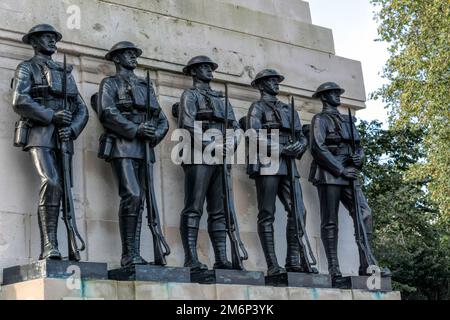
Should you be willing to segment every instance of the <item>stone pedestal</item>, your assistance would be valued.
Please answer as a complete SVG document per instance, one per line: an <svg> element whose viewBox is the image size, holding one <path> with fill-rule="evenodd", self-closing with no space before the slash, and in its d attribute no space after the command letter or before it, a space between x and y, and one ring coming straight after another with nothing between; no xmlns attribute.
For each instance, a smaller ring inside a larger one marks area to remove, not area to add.
<svg viewBox="0 0 450 320"><path fill-rule="evenodd" d="M108 278L107 267L107 263L81 262L76 262L64 260L41 260L30 264L5 268L3 271L3 285L7 285L31 280L38 279L52 278L59 279L66 279L70 277L85 280L93 279L100 280L105 280Z"/></svg>
<svg viewBox="0 0 450 320"><path fill-rule="evenodd" d="M265 284L263 272L252 271L230 270L216 269L218 270L209 270L191 273L191 282L194 282L204 284L224 284L247 285L254 285L256 286Z"/></svg>
<svg viewBox="0 0 450 320"><path fill-rule="evenodd" d="M332 282L334 288L347 289L358 289L370 291L380 291L387 292L392 291L391 277L383 277L379 278L379 283L377 283L377 279L372 278L368 276L348 276L343 278L334 279Z"/></svg>
<svg viewBox="0 0 450 320"><path fill-rule="evenodd" d="M108 275L109 279L113 280L124 281L147 281L170 282L182 282L189 283L191 280L190 272L190 268L173 267L167 266L167 267L152 265L134 265L136 266L122 268L108 271Z"/></svg>
<svg viewBox="0 0 450 320"><path fill-rule="evenodd" d="M236 285L185 283L137 281L91 280L83 280L77 285L62 279L51 279L47 278L27 281L4 286L0 289L0 300L127 300L400 300L400 292L372 292L365 290L360 290L313 288L275 287L265 286Z"/></svg>
<svg viewBox="0 0 450 320"><path fill-rule="evenodd" d="M288 272L283 274L274 276L266 276L265 281L266 285L274 286L279 287L298 287L321 288L331 288L332 284L331 279L329 275L321 274L312 274L300 273Z"/></svg>

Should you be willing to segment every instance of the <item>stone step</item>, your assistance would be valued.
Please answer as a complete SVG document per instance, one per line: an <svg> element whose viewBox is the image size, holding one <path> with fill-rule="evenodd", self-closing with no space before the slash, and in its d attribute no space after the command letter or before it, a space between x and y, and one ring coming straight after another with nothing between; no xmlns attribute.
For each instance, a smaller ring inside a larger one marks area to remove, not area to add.
<svg viewBox="0 0 450 320"><path fill-rule="evenodd" d="M397 300L401 299L399 292L372 292L361 290L328 289L320 288L304 288L234 285L213 284L205 285L194 283L150 282L138 281L94 280L73 281L73 279L59 279L43 278L2 286L0 293L0 300L125 300L223 300Z"/></svg>

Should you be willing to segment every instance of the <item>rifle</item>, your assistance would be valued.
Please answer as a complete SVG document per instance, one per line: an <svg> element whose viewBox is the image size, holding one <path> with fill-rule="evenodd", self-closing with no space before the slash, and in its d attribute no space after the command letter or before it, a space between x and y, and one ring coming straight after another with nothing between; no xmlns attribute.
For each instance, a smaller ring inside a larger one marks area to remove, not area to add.
<svg viewBox="0 0 450 320"><path fill-rule="evenodd" d="M368 265L378 265L378 264L372 252L367 236L367 232L363 221L362 220L360 208L359 204L359 200L356 188L355 180L350 180L350 185L352 190L353 204L353 208L356 221L356 225L355 229L356 235L356 241L359 247L362 251ZM351 143L352 154L355 154L356 150L356 144L354 131L353 126L354 126L353 119L350 108L348 108L348 115L350 123ZM360 236L362 232L362 237Z"/></svg>
<svg viewBox="0 0 450 320"><path fill-rule="evenodd" d="M156 200L153 183L153 164L151 163L150 148L150 142L145 142L145 177L146 201L148 225L151 231L153 240L154 256L155 259L154 264L163 266L167 264L165 257L171 253L170 248L163 235L161 229L161 225ZM150 103L150 77L148 69L147 72L146 79L147 85L146 114L145 120L149 122L156 127L161 110L160 108L151 108Z"/></svg>
<svg viewBox="0 0 450 320"><path fill-rule="evenodd" d="M304 209L300 212L298 204L298 196L300 193L300 187L299 182L295 174L295 157L289 157L288 166L288 172L290 180L290 187L291 207L296 233L296 238L300 248L303 253L306 270L307 273L317 273L317 269L312 266L318 264L314 256L306 230L305 223L305 219L306 213ZM295 112L294 97L291 97L291 140L292 144L296 140L295 123ZM302 238L304 238L305 243L308 250L306 250L305 245ZM308 253L311 260L311 262L308 257Z"/></svg>
<svg viewBox="0 0 450 320"><path fill-rule="evenodd" d="M223 143L224 147L223 160L223 178L224 200L224 205L226 224L227 233L229 237L231 245L232 263L233 269L240 270L245 270L243 263L243 261L248 259L248 254L242 241L240 235L236 212L234 204L232 185L231 169L228 170L226 150L228 119L229 106L228 91L228 87L225 83L225 112L223 136L224 138Z"/></svg>
<svg viewBox="0 0 450 320"><path fill-rule="evenodd" d="M60 153L63 188L63 195L62 202L63 206L62 210L63 214L62 218L66 226L68 239L68 252L70 261L80 261L80 253L78 252L85 250L85 243L80 234L77 227L72 193L71 159L71 155L68 141L63 141L58 137L58 142ZM64 59L63 68L64 75L62 78L63 102L63 110L68 110L67 87L67 69L66 56L64 53ZM78 248L77 237L81 244L81 248Z"/></svg>

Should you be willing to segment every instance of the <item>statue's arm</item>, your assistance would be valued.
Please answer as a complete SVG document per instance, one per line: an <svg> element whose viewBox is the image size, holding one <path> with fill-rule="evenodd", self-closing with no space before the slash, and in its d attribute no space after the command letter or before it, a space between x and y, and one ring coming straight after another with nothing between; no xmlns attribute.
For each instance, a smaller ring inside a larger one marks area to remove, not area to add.
<svg viewBox="0 0 450 320"><path fill-rule="evenodd" d="M72 131L72 133L75 139L79 136L84 129L88 121L89 117L88 109L85 102L79 93L78 94L73 102L76 106L75 112L73 114L72 122L70 126Z"/></svg>
<svg viewBox="0 0 450 320"><path fill-rule="evenodd" d="M116 96L117 89L115 85L111 79L104 79L100 85L99 96L99 118L102 123L104 127L119 135L131 140L135 138L138 130L138 125L127 119L122 115L120 111L116 106L115 96Z"/></svg>
<svg viewBox="0 0 450 320"><path fill-rule="evenodd" d="M249 129L254 129L257 133L258 145L263 146L267 145L267 149L269 152L269 149L278 153L279 155L282 150L280 150L281 147L279 143L276 143L274 139L269 139L268 132L261 131L263 130L262 116L263 118L263 110L258 103L254 103L250 108L248 116L248 121L247 125Z"/></svg>
<svg viewBox="0 0 450 320"><path fill-rule="evenodd" d="M296 127L295 125L296 131L296 141L300 143L302 147L298 153L296 154L296 158L300 160L305 152L306 152L308 145L308 140L303 133L301 129L302 127L300 118L297 112L295 112L295 119Z"/></svg>
<svg viewBox="0 0 450 320"><path fill-rule="evenodd" d="M156 136L155 140L152 144L154 147L158 144L163 140L167 133L169 129L169 125L168 120L166 116L162 110L161 110L159 114L155 136Z"/></svg>
<svg viewBox="0 0 450 320"><path fill-rule="evenodd" d="M27 118L40 125L47 125L51 124L55 111L40 104L33 99L30 94L32 86L32 73L31 66L26 63L21 63L18 67L15 73L13 95L13 108L16 113L25 118Z"/></svg>
<svg viewBox="0 0 450 320"><path fill-rule="evenodd" d="M326 120L320 117L315 116L312 121L311 125L310 136L311 152L315 161L317 162L317 164L330 172L336 177L342 175L345 168L335 157L329 150L325 143L326 134L327 130L327 124Z"/></svg>
<svg viewBox="0 0 450 320"><path fill-rule="evenodd" d="M189 131L196 145L201 145L205 148L208 144L208 141L203 141L202 136L202 127L196 126L195 121L197 113L197 98L195 95L195 93L190 90L183 91L180 101L179 110L179 127L185 129Z"/></svg>

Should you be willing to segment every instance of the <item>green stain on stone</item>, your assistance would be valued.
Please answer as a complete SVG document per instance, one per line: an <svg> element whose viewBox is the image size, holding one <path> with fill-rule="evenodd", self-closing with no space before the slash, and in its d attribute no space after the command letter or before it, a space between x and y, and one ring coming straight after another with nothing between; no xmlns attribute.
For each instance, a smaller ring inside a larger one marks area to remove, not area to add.
<svg viewBox="0 0 450 320"><path fill-rule="evenodd" d="M316 288L312 288L311 291L312 299L314 300L318 300L319 298L319 294Z"/></svg>

